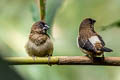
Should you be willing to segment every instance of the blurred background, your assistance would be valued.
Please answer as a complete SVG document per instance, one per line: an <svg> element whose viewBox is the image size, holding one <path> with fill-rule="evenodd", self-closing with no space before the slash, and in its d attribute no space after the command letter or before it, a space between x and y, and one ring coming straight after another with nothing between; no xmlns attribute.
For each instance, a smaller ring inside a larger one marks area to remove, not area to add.
<svg viewBox="0 0 120 80"><path fill-rule="evenodd" d="M86 54L83 54L77 46L76 38L77 38L79 26L81 21L85 18L89 17L94 19L97 21L95 25L95 28L98 33L102 36L106 43L106 46L113 49L115 51L111 53L105 53L105 56L120 56L120 4L120 0L47 0L46 11L46 21L51 27L50 31L53 38L54 46L55 47L53 55L56 56L83 56ZM0 5L0 54L2 57L23 56L28 56L24 48L25 43L27 42L31 27L34 22L39 20L39 12L38 7L35 1L33 0L1 0ZM120 80L120 69L119 67L103 66L86 66L80 65L76 66L72 65L66 66L65 65L61 66L54 65L50 67L51 66L45 65L15 65L13 66L9 66L11 67L25 80Z"/></svg>

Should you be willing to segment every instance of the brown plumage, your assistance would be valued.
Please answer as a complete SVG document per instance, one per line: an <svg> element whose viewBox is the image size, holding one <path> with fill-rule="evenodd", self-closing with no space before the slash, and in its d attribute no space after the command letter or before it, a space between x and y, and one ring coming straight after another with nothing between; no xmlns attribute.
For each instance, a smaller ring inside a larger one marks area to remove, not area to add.
<svg viewBox="0 0 120 80"><path fill-rule="evenodd" d="M52 56L53 50L53 44L48 34L47 35L48 26L46 25L47 24L41 21L40 21L36 22L36 23L32 25L31 31L29 37L29 39L26 45L25 46L27 52L29 56L33 56L34 58L34 56L41 57L48 56Z"/></svg>
<svg viewBox="0 0 120 80"><path fill-rule="evenodd" d="M102 55L104 56L104 54L102 53L107 52L112 52L112 50L108 48L105 47L105 44L101 36L96 33L94 29L94 24L96 21L90 18L87 18L85 19L81 22L79 30L78 43L79 46L84 53L88 55L86 56L94 57Z"/></svg>

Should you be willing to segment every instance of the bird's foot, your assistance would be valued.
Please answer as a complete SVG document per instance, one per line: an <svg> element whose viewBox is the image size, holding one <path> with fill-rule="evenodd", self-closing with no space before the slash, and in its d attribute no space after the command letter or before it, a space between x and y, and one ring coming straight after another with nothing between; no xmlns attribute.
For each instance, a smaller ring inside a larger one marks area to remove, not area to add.
<svg viewBox="0 0 120 80"><path fill-rule="evenodd" d="M95 57L94 56L90 56L90 58L93 64L95 61Z"/></svg>
<svg viewBox="0 0 120 80"><path fill-rule="evenodd" d="M84 56L89 57L89 55L87 54Z"/></svg>
<svg viewBox="0 0 120 80"><path fill-rule="evenodd" d="M86 57L90 58L92 63L96 62L95 61L94 59L95 57L91 55L89 55L87 54Z"/></svg>
<svg viewBox="0 0 120 80"><path fill-rule="evenodd" d="M104 54L102 54L101 60L104 61Z"/></svg>
<svg viewBox="0 0 120 80"><path fill-rule="evenodd" d="M51 66L52 66L51 62L50 64L51 56L48 56L48 65Z"/></svg>
<svg viewBox="0 0 120 80"><path fill-rule="evenodd" d="M32 55L33 60L35 63L36 57L36 56Z"/></svg>

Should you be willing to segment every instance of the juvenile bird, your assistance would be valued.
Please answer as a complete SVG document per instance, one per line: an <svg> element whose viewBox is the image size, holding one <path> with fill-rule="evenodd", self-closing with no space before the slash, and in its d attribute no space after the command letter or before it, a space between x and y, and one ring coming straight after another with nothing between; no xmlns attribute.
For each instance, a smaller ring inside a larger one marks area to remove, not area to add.
<svg viewBox="0 0 120 80"><path fill-rule="evenodd" d="M94 24L96 21L96 20L89 18L87 18L83 20L80 25L79 31L78 42L79 48L81 48L82 52L84 52L86 55L87 56L91 58L93 60L94 57L102 55L103 60L104 58L104 52L112 52L113 50L106 47L105 48L105 43L100 35L95 32L94 28Z"/></svg>
<svg viewBox="0 0 120 80"><path fill-rule="evenodd" d="M29 39L26 45L25 46L27 52L29 56L36 57L43 57L47 56L49 61L50 57L51 55L52 57L53 49L53 44L48 34L47 33L48 28L49 29L48 25L44 22L43 21L39 21L35 23L32 25L31 31L29 37Z"/></svg>

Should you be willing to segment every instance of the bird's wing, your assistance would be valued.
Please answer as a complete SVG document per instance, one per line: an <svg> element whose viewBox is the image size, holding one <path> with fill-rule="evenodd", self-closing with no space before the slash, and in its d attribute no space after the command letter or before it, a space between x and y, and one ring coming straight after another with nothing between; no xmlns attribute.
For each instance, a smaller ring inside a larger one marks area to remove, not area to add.
<svg viewBox="0 0 120 80"><path fill-rule="evenodd" d="M90 42L94 47L97 53L98 52L102 50L100 49L103 49L105 44L101 37L97 35L95 36L91 36L89 39Z"/></svg>
<svg viewBox="0 0 120 80"><path fill-rule="evenodd" d="M95 49L91 42L88 40L86 40L78 38L78 43L79 47L88 51L95 52Z"/></svg>
<svg viewBox="0 0 120 80"><path fill-rule="evenodd" d="M100 40L102 45L105 46L105 43L100 35L97 35L99 39Z"/></svg>

